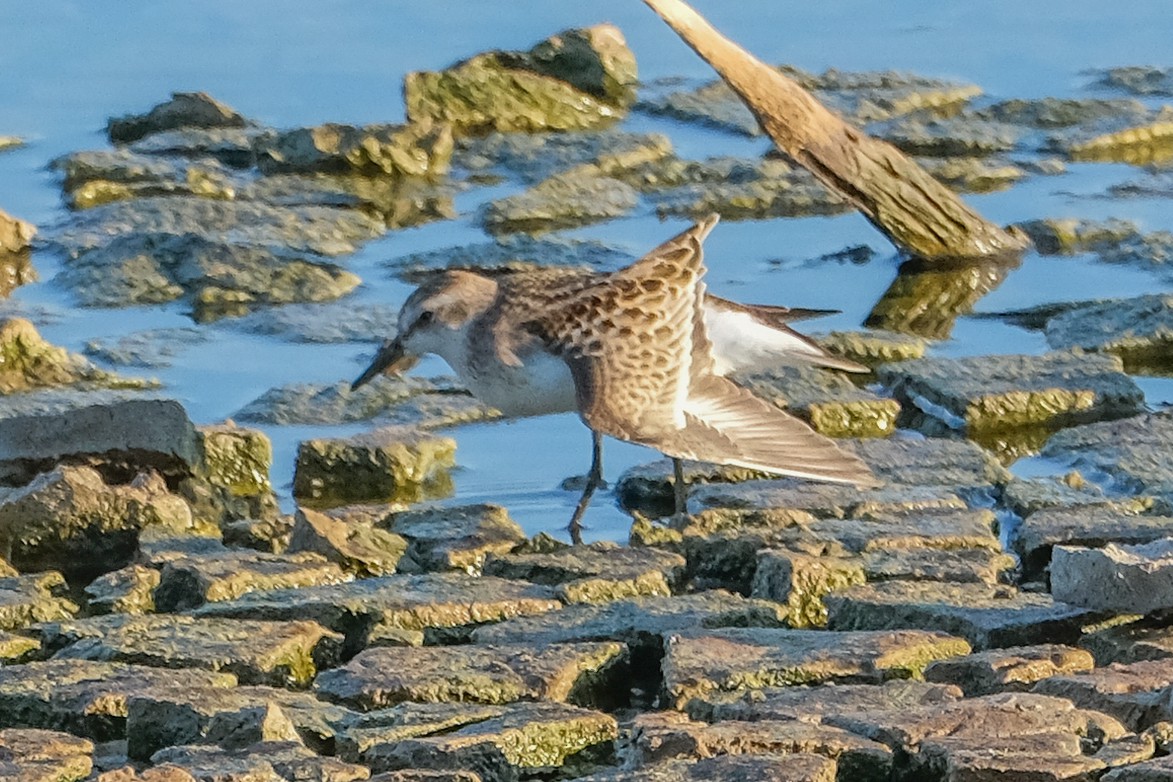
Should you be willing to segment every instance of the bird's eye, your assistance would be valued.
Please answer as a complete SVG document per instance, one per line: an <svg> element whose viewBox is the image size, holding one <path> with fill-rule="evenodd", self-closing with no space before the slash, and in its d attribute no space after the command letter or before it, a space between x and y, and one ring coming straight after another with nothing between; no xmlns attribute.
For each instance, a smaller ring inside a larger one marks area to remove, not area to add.
<svg viewBox="0 0 1173 782"><path fill-rule="evenodd" d="M435 313L432 311L422 311L419 315L416 322L416 326L425 326L433 322L435 318Z"/></svg>

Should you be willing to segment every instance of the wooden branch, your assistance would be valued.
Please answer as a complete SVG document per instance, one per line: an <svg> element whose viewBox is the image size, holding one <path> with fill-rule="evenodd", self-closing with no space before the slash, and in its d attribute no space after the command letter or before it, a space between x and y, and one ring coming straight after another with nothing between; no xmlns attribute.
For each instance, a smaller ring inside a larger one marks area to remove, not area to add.
<svg viewBox="0 0 1173 782"><path fill-rule="evenodd" d="M1021 253L1030 243L1020 231L1009 232L989 222L963 203L957 196L893 146L857 130L826 108L797 83L760 61L721 34L683 0L644 0L684 41L709 63L745 102L777 147L857 208L900 249L925 260L990 257Z"/></svg>

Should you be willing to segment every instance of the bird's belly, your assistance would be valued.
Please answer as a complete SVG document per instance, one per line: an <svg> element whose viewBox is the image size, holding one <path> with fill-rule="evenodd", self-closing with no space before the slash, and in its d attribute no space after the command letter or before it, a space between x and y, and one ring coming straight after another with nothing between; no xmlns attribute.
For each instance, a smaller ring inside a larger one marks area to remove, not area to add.
<svg viewBox="0 0 1173 782"><path fill-rule="evenodd" d="M525 358L523 366L515 367L498 364L488 371L469 379L470 390L482 401L508 416L521 417L573 411L577 409L576 391L569 368L563 360L545 353L539 352Z"/></svg>

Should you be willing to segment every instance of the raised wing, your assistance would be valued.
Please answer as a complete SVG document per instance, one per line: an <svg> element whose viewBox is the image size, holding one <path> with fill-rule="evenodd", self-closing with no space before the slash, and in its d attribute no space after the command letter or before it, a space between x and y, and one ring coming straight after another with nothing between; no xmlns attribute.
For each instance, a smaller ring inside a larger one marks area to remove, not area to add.
<svg viewBox="0 0 1173 782"><path fill-rule="evenodd" d="M664 437L684 426L683 404L688 394L694 361L694 340L703 333L703 324L697 322L704 290L701 281L704 272L702 242L719 219L714 214L651 251L626 269L613 273L537 314L525 327L568 363L575 381L581 417L595 431L640 443ZM709 360L707 342L698 359Z"/></svg>

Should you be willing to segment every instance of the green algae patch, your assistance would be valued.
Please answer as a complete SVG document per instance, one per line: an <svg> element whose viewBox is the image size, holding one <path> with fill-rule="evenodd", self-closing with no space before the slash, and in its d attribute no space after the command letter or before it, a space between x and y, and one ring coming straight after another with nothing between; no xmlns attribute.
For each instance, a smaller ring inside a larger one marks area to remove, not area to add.
<svg viewBox="0 0 1173 782"><path fill-rule="evenodd" d="M671 638L663 663L665 692L675 708L684 708L693 698L704 698L716 692L732 692L827 682L858 682L877 683L890 679L923 678L924 667L937 660L968 654L972 649L963 639L941 633L916 630L873 632L831 632L820 630L785 630L762 628L736 628L682 633Z"/></svg>
<svg viewBox="0 0 1173 782"><path fill-rule="evenodd" d="M272 462L272 446L268 436L258 430L241 428L231 424L197 427L197 434L203 454L208 480L212 485L227 489L233 496L251 496L272 492L269 472Z"/></svg>
<svg viewBox="0 0 1173 782"><path fill-rule="evenodd" d="M874 367L881 364L923 358L928 345L928 340L914 335L878 330L846 332L838 331L816 337L819 344L830 353L850 359L870 367Z"/></svg>
<svg viewBox="0 0 1173 782"><path fill-rule="evenodd" d="M827 611L822 599L825 594L866 582L862 561L826 556L813 556L785 550L764 550L759 555L753 585L752 596L777 600L787 606L788 624L799 629L825 627L827 619Z"/></svg>
<svg viewBox="0 0 1173 782"><path fill-rule="evenodd" d="M950 359L923 359L879 368L876 375L908 408L916 408L970 433L1042 425L1058 426L1124 416L1139 412L1143 404L1143 393L1125 373L1118 357L1099 354L1053 353L1040 356L1008 355Z"/></svg>
<svg viewBox="0 0 1173 782"><path fill-rule="evenodd" d="M0 322L0 395L9 394L40 388L75 386L124 389L153 388L158 386L157 382L122 377L99 369L83 358L45 341L29 321L18 318L11 318Z"/></svg>
<svg viewBox="0 0 1173 782"><path fill-rule="evenodd" d="M492 130L529 132L590 129L612 124L625 113L636 78L636 62L617 28L601 26L587 30L569 31L541 43L528 53L492 52L477 55L440 72L417 72L406 75L403 89L407 115L412 122L428 119L451 124L457 134L475 134ZM570 64L577 75L569 77Z"/></svg>
<svg viewBox="0 0 1173 782"><path fill-rule="evenodd" d="M293 491L298 500L316 507L330 507L356 502L379 502L443 496L451 491L448 470L454 466L456 445L453 439L403 427L388 427L348 438L328 438L304 441L299 445Z"/></svg>

